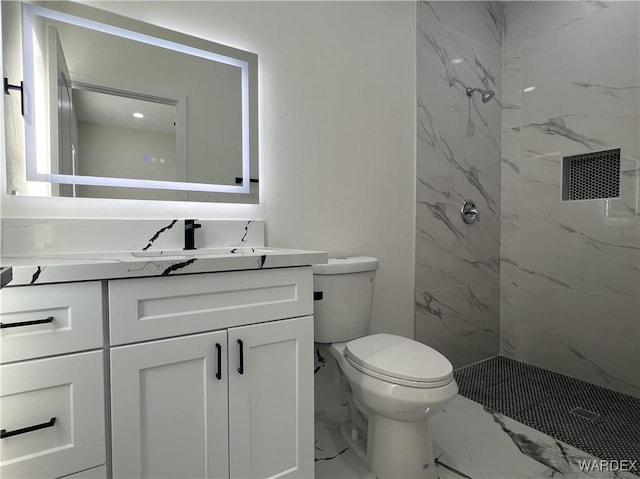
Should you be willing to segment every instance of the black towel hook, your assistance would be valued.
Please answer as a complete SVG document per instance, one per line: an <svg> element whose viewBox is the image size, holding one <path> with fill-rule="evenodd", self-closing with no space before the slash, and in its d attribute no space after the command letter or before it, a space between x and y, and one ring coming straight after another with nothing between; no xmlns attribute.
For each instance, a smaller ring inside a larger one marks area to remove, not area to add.
<svg viewBox="0 0 640 479"><path fill-rule="evenodd" d="M24 90L23 83L21 80L20 85L16 85L10 84L8 78L4 76L4 90L5 94L10 94L10 91L13 90L20 91L21 103L21 113L24 117Z"/></svg>

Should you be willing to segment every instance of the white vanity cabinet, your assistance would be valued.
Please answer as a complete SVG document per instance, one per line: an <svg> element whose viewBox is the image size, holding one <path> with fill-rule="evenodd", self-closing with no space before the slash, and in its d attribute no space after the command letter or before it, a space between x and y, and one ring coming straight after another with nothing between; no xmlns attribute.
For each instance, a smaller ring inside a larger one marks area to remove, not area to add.
<svg viewBox="0 0 640 479"><path fill-rule="evenodd" d="M229 432L230 476L234 478L270 478L275 477L312 478L314 474L313 387L313 316L233 328L228 331L229 357ZM242 341L244 359L240 361L238 341Z"/></svg>
<svg viewBox="0 0 640 479"><path fill-rule="evenodd" d="M312 273L310 267L289 268L190 275L168 278L146 278L109 281L109 294L111 353L111 387L112 465L114 478L144 477L165 478L199 477L204 478L267 478L274 477L313 478L313 332Z"/></svg>
<svg viewBox="0 0 640 479"><path fill-rule="evenodd" d="M111 353L112 458L114 478L188 478L229 477L228 456L228 376L226 368L227 332L221 331L114 348ZM225 348L218 364L216 345ZM218 367L225 369L218 381L216 374Z"/></svg>
<svg viewBox="0 0 640 479"><path fill-rule="evenodd" d="M2 430L0 442L0 476L8 478L55 478L94 468L93 477L106 477L105 468L95 468L105 464L106 456L104 401L102 291L101 282L89 282L5 288L0 293L2 364L0 368L0 426Z"/></svg>

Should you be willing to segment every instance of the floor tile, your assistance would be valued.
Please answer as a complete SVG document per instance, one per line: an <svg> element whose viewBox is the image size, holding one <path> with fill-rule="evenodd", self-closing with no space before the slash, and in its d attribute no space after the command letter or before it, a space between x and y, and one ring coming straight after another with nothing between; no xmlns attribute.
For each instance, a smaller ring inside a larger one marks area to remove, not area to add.
<svg viewBox="0 0 640 479"><path fill-rule="evenodd" d="M572 478L638 478L626 472L593 471L588 473L579 471L581 464L595 464L596 458L556 439L483 406L458 394L441 413L433 417L429 426L433 438L436 457L437 474L439 479L509 479ZM374 479L375 477L349 448L339 432L339 423L346 419L346 407L337 406L316 416L316 479Z"/></svg>
<svg viewBox="0 0 640 479"><path fill-rule="evenodd" d="M640 399L508 358L498 356L461 369L455 372L456 381L459 377L460 394L480 403L484 406L509 417L601 459L612 461L636 461L640 466ZM573 413L578 408L595 414L590 420ZM640 476L640 469L635 472Z"/></svg>

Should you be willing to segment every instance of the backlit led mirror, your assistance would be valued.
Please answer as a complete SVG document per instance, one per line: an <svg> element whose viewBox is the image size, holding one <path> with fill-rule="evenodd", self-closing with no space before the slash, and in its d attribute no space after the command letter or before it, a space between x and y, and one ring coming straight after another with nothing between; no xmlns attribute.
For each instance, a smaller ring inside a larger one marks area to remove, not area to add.
<svg viewBox="0 0 640 479"><path fill-rule="evenodd" d="M28 195L237 202L258 203L257 112L257 56L251 53L175 32L71 2L30 3L2 1L3 57L6 83L16 86L22 81L22 92L13 88L5 98L8 191L13 194Z"/></svg>

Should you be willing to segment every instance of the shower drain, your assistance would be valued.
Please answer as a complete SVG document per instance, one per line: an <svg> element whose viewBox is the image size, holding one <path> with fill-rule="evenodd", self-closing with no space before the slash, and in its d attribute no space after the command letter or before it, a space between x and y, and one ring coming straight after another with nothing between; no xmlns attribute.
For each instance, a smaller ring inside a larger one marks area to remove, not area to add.
<svg viewBox="0 0 640 479"><path fill-rule="evenodd" d="M582 418L590 421L594 421L599 418L600 418L600 414L578 407L577 407L570 411L570 413L571 413Z"/></svg>

